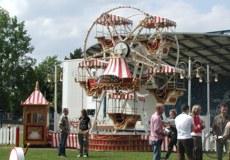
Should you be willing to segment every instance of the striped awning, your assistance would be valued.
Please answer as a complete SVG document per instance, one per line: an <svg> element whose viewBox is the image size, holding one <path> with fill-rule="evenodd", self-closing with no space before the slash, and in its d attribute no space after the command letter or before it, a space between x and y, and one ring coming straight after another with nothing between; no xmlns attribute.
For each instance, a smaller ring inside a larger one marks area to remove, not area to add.
<svg viewBox="0 0 230 160"><path fill-rule="evenodd" d="M133 100L134 98L134 94L132 93L108 93L108 98L113 99L118 99Z"/></svg>
<svg viewBox="0 0 230 160"><path fill-rule="evenodd" d="M46 107L49 103L40 91L38 87L38 82L36 82L36 86L35 89L31 94L22 104L22 106L27 105L46 105Z"/></svg>
<svg viewBox="0 0 230 160"><path fill-rule="evenodd" d="M106 68L108 64L108 62L98 59L90 59L88 60L84 60L79 63L79 68L86 68L84 67L91 68Z"/></svg>
<svg viewBox="0 0 230 160"><path fill-rule="evenodd" d="M118 92L108 92L107 95L109 99L113 99L126 100L134 100L135 98L135 96L133 92L129 93L120 92L116 93ZM136 94L136 99L140 101L145 101L145 99L146 95L144 95Z"/></svg>
<svg viewBox="0 0 230 160"><path fill-rule="evenodd" d="M169 65L162 64L162 65L154 67L148 68L145 73L149 74L158 73L163 73L168 74L175 73L179 73L184 72L180 69Z"/></svg>
<svg viewBox="0 0 230 160"><path fill-rule="evenodd" d="M146 28L162 28L167 27L165 28L170 27L176 27L176 22L173 21L166 18L164 18L157 16L149 16L151 17L147 17L142 21L141 25Z"/></svg>
<svg viewBox="0 0 230 160"><path fill-rule="evenodd" d="M115 76L121 79L124 78L132 78L132 75L126 62L124 58L122 57L113 57L115 58L111 58L108 65L103 74L104 76L108 75L111 76Z"/></svg>
<svg viewBox="0 0 230 160"><path fill-rule="evenodd" d="M132 21L126 18L118 16L105 13L101 15L96 21L97 24L99 24L107 26L122 25L127 25L132 24Z"/></svg>

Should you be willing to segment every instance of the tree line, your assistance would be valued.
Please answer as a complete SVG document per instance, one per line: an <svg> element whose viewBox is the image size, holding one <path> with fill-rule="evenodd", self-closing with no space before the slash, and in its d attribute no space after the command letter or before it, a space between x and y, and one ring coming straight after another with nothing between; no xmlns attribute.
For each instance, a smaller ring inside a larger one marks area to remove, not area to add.
<svg viewBox="0 0 230 160"><path fill-rule="evenodd" d="M21 114L22 112L21 102L23 101L31 94L35 87L35 82L39 80L39 88L43 94L52 105L54 97L54 71L55 65L57 65L58 79L59 81L61 78L61 62L57 56L49 56L45 58L45 60L38 64L36 64L36 59L32 58L31 55L33 52L34 48L31 44L31 37L28 35L24 22L19 22L17 17L10 17L8 12L0 7L0 109L6 112L17 113ZM58 101L58 112L61 113L62 83L58 81L57 85L58 87L58 93L57 97ZM70 53L65 59L73 59L82 57L82 52L81 48L79 48Z"/></svg>

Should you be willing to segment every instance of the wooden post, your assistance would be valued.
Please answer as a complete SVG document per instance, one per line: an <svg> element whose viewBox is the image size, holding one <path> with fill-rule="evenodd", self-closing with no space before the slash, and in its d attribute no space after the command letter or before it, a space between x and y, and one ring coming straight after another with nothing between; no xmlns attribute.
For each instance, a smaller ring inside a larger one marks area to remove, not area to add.
<svg viewBox="0 0 230 160"><path fill-rule="evenodd" d="M20 137L19 130L20 132L19 126L17 126L16 129L16 147L19 147L19 143Z"/></svg>

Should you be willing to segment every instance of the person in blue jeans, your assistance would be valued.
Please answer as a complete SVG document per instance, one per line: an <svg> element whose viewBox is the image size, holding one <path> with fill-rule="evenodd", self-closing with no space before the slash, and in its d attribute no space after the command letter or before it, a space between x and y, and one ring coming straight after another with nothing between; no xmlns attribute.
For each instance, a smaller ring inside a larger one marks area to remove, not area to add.
<svg viewBox="0 0 230 160"><path fill-rule="evenodd" d="M160 160L161 156L161 147L162 141L164 137L163 122L161 116L162 118L162 114L164 111L164 105L160 103L158 103L155 108L156 108L156 112L151 116L150 125L150 134L149 141L150 141L152 145L153 155L153 160Z"/></svg>
<svg viewBox="0 0 230 160"><path fill-rule="evenodd" d="M59 156L63 156L66 157L66 150L65 152L67 138L69 133L70 129L68 118L68 116L67 118L69 112L67 108L64 108L63 110L63 114L59 122L59 128L61 133L60 140L59 148L58 153Z"/></svg>

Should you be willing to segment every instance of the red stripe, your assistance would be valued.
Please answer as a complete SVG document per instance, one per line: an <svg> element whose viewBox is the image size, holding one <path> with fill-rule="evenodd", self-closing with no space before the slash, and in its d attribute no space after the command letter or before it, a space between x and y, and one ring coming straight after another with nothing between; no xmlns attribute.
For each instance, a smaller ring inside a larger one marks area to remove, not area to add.
<svg viewBox="0 0 230 160"><path fill-rule="evenodd" d="M115 61L112 63L115 63L114 67L113 65L114 69L113 67L112 72L113 74L116 70L117 64L117 58L113 59Z"/></svg>
<svg viewBox="0 0 230 160"><path fill-rule="evenodd" d="M119 67L118 74L120 78L124 78L122 76L122 60L123 59L119 58ZM125 70L126 72L126 69Z"/></svg>

